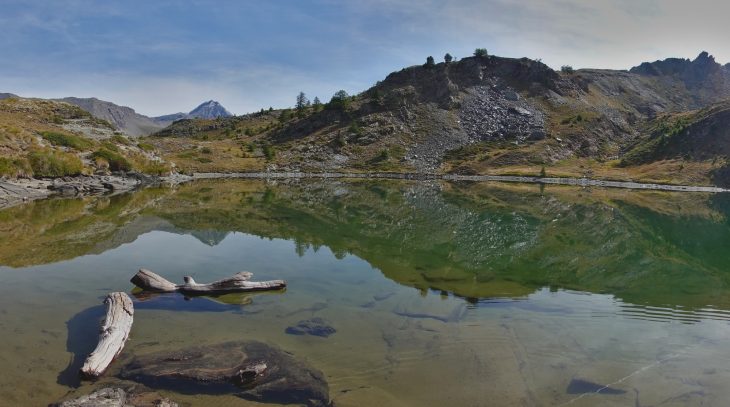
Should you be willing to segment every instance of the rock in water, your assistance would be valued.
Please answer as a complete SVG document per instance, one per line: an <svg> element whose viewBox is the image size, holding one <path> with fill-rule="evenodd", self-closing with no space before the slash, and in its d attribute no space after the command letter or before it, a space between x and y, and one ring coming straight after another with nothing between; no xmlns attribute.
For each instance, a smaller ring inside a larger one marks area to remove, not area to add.
<svg viewBox="0 0 730 407"><path fill-rule="evenodd" d="M127 389L112 387L107 387L94 391L93 393L52 405L54 407L178 407L178 404L153 392L143 391L138 393L135 388Z"/></svg>
<svg viewBox="0 0 730 407"><path fill-rule="evenodd" d="M256 401L285 404L297 403L312 407L329 406L329 390L323 374L319 371L278 348L256 341L234 341L216 345L193 347L170 352L160 352L137 357L123 368L120 374L122 378L132 380L154 388L163 388L189 394L203 393L207 394L236 393L243 398Z"/></svg>
<svg viewBox="0 0 730 407"><path fill-rule="evenodd" d="M580 394L593 393L615 395L621 394L625 394L626 391L605 386L600 384L585 380L581 379L572 379L567 388L566 391L569 394Z"/></svg>
<svg viewBox="0 0 730 407"><path fill-rule="evenodd" d="M322 318L317 317L306 320L298 321L297 325L286 328L285 333L293 335L309 335L323 337L327 337L336 332L336 329L330 326L329 322Z"/></svg>

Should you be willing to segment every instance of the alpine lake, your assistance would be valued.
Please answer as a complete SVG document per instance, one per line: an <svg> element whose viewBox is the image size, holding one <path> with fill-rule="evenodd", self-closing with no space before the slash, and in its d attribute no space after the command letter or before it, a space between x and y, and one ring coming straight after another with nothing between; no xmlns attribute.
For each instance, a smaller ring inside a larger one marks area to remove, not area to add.
<svg viewBox="0 0 730 407"><path fill-rule="evenodd" d="M274 345L323 372L333 406L723 406L730 396L730 194L683 193L519 184L385 180L206 180L170 187L152 187L121 195L41 200L0 210L0 406L45 406L74 394L83 395L104 383L114 385L123 366L133 356L248 339ZM179 284L187 274L199 282L215 281L243 270L252 272L254 281L285 279L288 285L284 291L185 299L182 295L134 296L134 322L128 344L98 382L78 380L78 368L97 341L105 294L116 290L135 294L129 279L143 267ZM194 392L162 386L154 390L184 406L256 406L279 405L243 399L233 392ZM298 323L315 320L324 325L312 335L296 331Z"/></svg>

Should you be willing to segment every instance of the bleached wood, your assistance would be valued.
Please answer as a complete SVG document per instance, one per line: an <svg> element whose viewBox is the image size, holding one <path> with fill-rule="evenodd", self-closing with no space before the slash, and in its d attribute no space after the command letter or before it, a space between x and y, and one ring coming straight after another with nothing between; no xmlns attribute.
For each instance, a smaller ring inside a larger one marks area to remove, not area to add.
<svg viewBox="0 0 730 407"><path fill-rule="evenodd" d="M173 292L177 291L177 285L176 285L160 276L146 269L140 269L131 280L132 283L141 288L148 291L167 292Z"/></svg>
<svg viewBox="0 0 730 407"><path fill-rule="evenodd" d="M176 285L160 276L146 269L141 269L131 280L136 286L145 290L163 292L172 292L176 291L186 294L194 295L217 294L254 291L275 290L286 288L286 282L283 280L275 280L258 282L248 281L252 278L253 274L249 272L240 272L230 277L210 283L204 284L198 283L190 276L184 276L185 283L181 285Z"/></svg>
<svg viewBox="0 0 730 407"><path fill-rule="evenodd" d="M89 355L81 369L81 373L88 377L98 377L105 371L114 359L121 353L132 327L134 310L132 301L126 293L120 292L115 292L108 294L104 302L107 307L106 317L102 323L99 339L96 349Z"/></svg>

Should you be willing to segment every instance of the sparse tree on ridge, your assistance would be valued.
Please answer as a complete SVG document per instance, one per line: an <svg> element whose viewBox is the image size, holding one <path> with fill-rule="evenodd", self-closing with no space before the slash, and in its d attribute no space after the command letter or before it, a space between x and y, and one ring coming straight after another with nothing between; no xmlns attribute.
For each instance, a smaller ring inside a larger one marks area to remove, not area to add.
<svg viewBox="0 0 730 407"><path fill-rule="evenodd" d="M313 101L312 106L315 112L321 110L322 106L322 104L319 98L315 96L314 100Z"/></svg>
<svg viewBox="0 0 730 407"><path fill-rule="evenodd" d="M309 101L306 96L304 92L300 92L297 96L296 101L296 106L297 114L301 117L304 113L306 109L309 105Z"/></svg>
<svg viewBox="0 0 730 407"><path fill-rule="evenodd" d="M474 52L474 56L477 57L484 57L488 56L488 53L486 48L477 48Z"/></svg>
<svg viewBox="0 0 730 407"><path fill-rule="evenodd" d="M448 63L452 62L453 58L450 53L446 53L444 57L444 62L448 64Z"/></svg>
<svg viewBox="0 0 730 407"><path fill-rule="evenodd" d="M424 66L428 68L435 66L435 61L433 57L432 56L428 56L426 62Z"/></svg>

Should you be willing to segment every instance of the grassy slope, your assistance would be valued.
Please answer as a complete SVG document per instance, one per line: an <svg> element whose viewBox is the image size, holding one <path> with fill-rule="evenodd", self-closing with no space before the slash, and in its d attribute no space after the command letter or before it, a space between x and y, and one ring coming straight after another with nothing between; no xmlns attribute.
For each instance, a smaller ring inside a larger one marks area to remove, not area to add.
<svg viewBox="0 0 730 407"><path fill-rule="evenodd" d="M114 128L105 121L93 118L90 114L75 106L65 103L45 100L9 98L0 101L0 176L10 177L23 176L56 176L88 174L109 169L133 169L145 172L159 173L167 171L166 165L156 161L153 154L140 147L133 141L115 132Z"/></svg>

